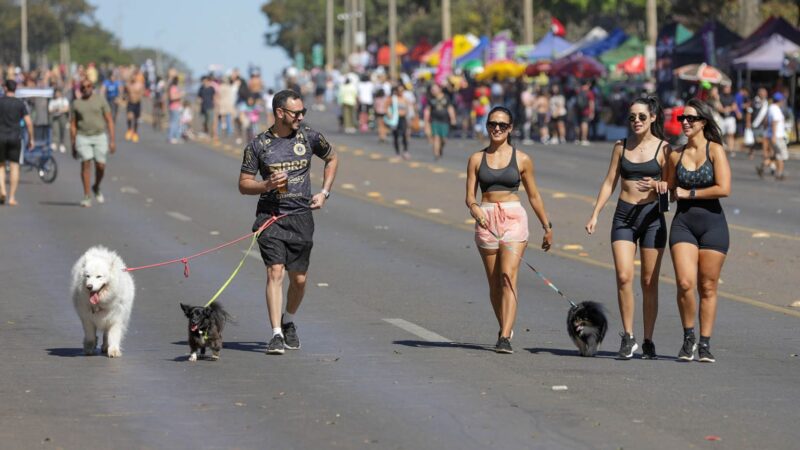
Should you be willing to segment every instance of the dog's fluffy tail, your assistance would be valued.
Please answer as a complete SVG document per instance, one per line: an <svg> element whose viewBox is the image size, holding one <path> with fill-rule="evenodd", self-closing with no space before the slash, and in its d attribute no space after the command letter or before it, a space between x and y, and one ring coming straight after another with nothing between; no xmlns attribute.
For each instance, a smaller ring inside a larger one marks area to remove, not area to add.
<svg viewBox="0 0 800 450"><path fill-rule="evenodd" d="M216 316L224 322L228 322L236 325L235 317L226 311L220 302L213 302L209 307L214 315Z"/></svg>

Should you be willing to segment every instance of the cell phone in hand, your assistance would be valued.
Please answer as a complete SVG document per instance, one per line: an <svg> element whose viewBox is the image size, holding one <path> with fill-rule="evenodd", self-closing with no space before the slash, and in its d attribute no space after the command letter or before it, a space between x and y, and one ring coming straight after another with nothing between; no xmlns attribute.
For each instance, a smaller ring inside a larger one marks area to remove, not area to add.
<svg viewBox="0 0 800 450"><path fill-rule="evenodd" d="M669 211L670 207L669 196L669 191L666 192L662 194L658 194L658 208L660 213L664 213Z"/></svg>

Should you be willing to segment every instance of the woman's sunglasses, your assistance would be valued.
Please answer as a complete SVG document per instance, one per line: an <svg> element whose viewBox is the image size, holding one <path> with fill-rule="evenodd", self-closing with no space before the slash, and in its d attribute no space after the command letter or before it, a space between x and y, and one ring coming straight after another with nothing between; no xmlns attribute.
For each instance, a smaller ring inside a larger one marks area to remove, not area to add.
<svg viewBox="0 0 800 450"><path fill-rule="evenodd" d="M691 124L703 119L704 118L696 115L678 115L677 119L679 123L684 123L682 122L687 121Z"/></svg>
<svg viewBox="0 0 800 450"><path fill-rule="evenodd" d="M628 121L632 123L636 121L638 117L639 122L644 122L648 119L648 115L644 114L645 113L641 113L637 115L636 114L632 114L628 116Z"/></svg>
<svg viewBox="0 0 800 450"><path fill-rule="evenodd" d="M489 130L493 130L498 127L500 131L503 132L510 128L511 124L503 122L502 122L491 121L487 122L487 129Z"/></svg>

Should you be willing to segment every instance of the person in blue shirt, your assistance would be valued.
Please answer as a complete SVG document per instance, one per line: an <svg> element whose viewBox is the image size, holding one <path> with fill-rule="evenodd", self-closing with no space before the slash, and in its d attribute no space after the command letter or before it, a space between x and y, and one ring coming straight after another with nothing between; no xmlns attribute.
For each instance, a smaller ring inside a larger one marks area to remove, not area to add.
<svg viewBox="0 0 800 450"><path fill-rule="evenodd" d="M116 71L111 73L110 77L104 80L102 85L102 89L106 99L111 109L112 118L115 124L117 118L118 106L118 99L123 87L122 83L119 79Z"/></svg>

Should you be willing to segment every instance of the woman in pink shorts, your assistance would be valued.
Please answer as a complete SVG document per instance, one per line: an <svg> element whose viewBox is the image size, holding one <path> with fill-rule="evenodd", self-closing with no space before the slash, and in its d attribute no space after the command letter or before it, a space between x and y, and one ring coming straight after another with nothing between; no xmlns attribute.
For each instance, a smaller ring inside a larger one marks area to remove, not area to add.
<svg viewBox="0 0 800 450"><path fill-rule="evenodd" d="M521 182L524 187L530 204L545 231L541 247L546 251L551 248L553 231L535 182L533 163L530 157L510 145L509 139L513 126L513 117L510 111L503 107L495 107L489 112L487 126L490 142L488 147L471 155L467 167L466 203L475 222L475 240L484 265L489 285L490 301L500 327L495 351L499 353L513 353L510 342L517 309L517 294L516 289L519 266L527 244L529 234L527 214L517 194ZM481 203L475 202L478 185L481 189Z"/></svg>

